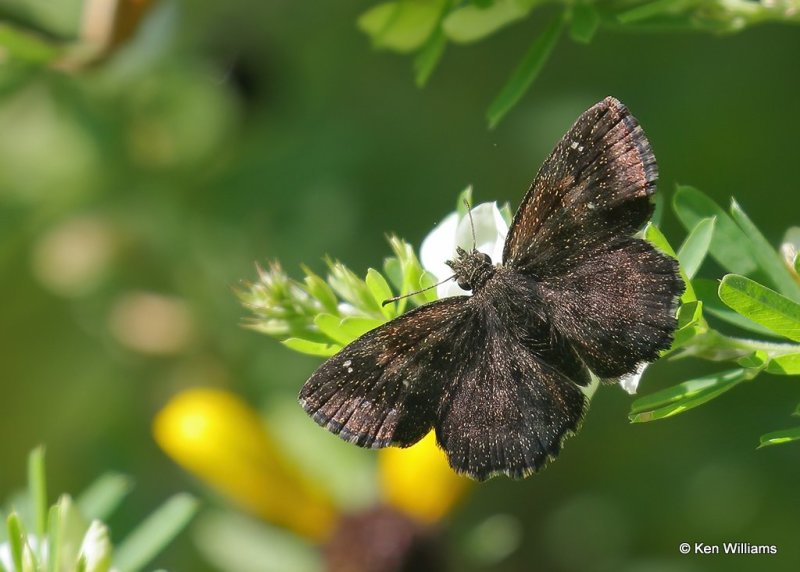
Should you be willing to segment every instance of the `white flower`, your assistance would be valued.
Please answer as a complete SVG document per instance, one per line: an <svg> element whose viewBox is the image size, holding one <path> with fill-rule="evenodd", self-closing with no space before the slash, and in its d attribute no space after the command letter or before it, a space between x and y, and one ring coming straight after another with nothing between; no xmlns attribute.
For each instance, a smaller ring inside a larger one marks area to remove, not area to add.
<svg viewBox="0 0 800 572"><path fill-rule="evenodd" d="M112 549L108 533L108 529L103 523L98 520L93 520L90 525L84 537L80 548L79 557L85 559L85 568L86 572L107 572L110 566Z"/></svg>
<svg viewBox="0 0 800 572"><path fill-rule="evenodd" d="M454 271L445 263L456 258L456 246L471 252L473 245L473 238L469 218L454 212L445 217L423 240L420 251L420 262L425 269L436 277L437 283L452 276ZM490 256L493 263L497 264L501 262L503 248L508 230L508 225L495 202L479 204L471 210L475 231L475 242L477 250ZM438 298L467 294L470 293L459 288L455 281L449 281L437 286Z"/></svg>
<svg viewBox="0 0 800 572"><path fill-rule="evenodd" d="M649 363L647 362L643 362L638 365L636 372L624 375L619 378L619 383L622 388L631 395L635 394L642 376Z"/></svg>

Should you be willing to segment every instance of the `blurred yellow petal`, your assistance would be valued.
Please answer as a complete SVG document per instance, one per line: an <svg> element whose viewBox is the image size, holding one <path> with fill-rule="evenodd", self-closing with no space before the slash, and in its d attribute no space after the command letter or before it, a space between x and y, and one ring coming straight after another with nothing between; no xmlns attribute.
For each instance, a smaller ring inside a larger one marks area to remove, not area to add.
<svg viewBox="0 0 800 572"><path fill-rule="evenodd" d="M430 432L426 437L410 448L389 448L379 451L379 475L384 498L386 502L423 522L432 523L446 515L462 497L471 485L472 481L453 472L448 463L444 452L437 446L434 432Z"/></svg>
<svg viewBox="0 0 800 572"><path fill-rule="evenodd" d="M219 491L245 509L271 522L288 528L308 538L322 540L329 534L337 517L337 513L331 501L322 491L307 480L285 456L270 436L258 414L232 393L213 389L191 389L178 394L158 414L154 422L154 436L160 447L180 465Z"/></svg>

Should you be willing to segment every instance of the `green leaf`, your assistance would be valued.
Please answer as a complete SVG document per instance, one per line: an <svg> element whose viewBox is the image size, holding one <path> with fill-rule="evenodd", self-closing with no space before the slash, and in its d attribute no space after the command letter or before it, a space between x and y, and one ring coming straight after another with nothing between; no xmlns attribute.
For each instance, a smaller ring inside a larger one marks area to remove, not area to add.
<svg viewBox="0 0 800 572"><path fill-rule="evenodd" d="M393 297L392 291L389 285L383 276L375 269L369 267L365 282L372 295L374 300L381 306L383 314L387 318L392 317L392 311L395 307L395 303L390 303L383 307L383 302Z"/></svg>
<svg viewBox="0 0 800 572"><path fill-rule="evenodd" d="M329 285L320 277L314 273L306 266L302 266L302 269L305 274L304 282L306 286L308 293L322 304L326 311L334 314L338 312L338 301L335 294Z"/></svg>
<svg viewBox="0 0 800 572"><path fill-rule="evenodd" d="M371 330L376 328L385 323L385 321L376 319L361 317L350 317L343 319L340 325L340 330L349 337L349 343Z"/></svg>
<svg viewBox="0 0 800 572"><path fill-rule="evenodd" d="M692 279L700 268L709 248L712 239L715 222L715 218L711 217L700 220L691 231L677 252L677 257L688 279Z"/></svg>
<svg viewBox="0 0 800 572"><path fill-rule="evenodd" d="M620 13L617 17L618 21L624 24L628 24L675 12L680 12L684 7L685 1L681 0L655 0Z"/></svg>
<svg viewBox="0 0 800 572"><path fill-rule="evenodd" d="M736 360L737 364L746 368L753 368L764 369L770 361L769 354L764 350L759 349L753 352L748 355L741 357Z"/></svg>
<svg viewBox="0 0 800 572"><path fill-rule="evenodd" d="M737 274L749 274L757 270L758 266L750 250L750 239L722 208L700 191L691 187L678 185L673 198L673 208L678 218L688 231L694 228L703 218L715 218L715 226L709 249L711 256L730 272Z"/></svg>
<svg viewBox="0 0 800 572"><path fill-rule="evenodd" d="M456 204L456 211L458 215L459 219L467 215L467 206L465 205L470 205L470 209L474 206L473 199L473 189L472 185L469 185L460 193L457 199Z"/></svg>
<svg viewBox="0 0 800 572"><path fill-rule="evenodd" d="M329 314L323 314L325 313L317 315L314 319L314 323L320 330L324 334L329 338L342 346L348 344L352 340L349 334L343 332L341 326L342 318Z"/></svg>
<svg viewBox="0 0 800 572"><path fill-rule="evenodd" d="M76 500L80 512L87 518L91 520L95 519L103 521L107 520L131 490L132 482L130 478L118 473L106 473L94 481Z"/></svg>
<svg viewBox="0 0 800 572"><path fill-rule="evenodd" d="M647 223L643 233L645 239L662 252L673 258L677 256L674 250L658 227L651 223ZM685 288L684 292L680 298L681 302L685 304L697 300L691 281L687 279L683 268L679 265L679 272L684 282Z"/></svg>
<svg viewBox="0 0 800 572"><path fill-rule="evenodd" d="M443 56L447 42L445 35L441 27L437 27L425 43L416 56L413 63L415 79L415 82L418 87L424 87Z"/></svg>
<svg viewBox="0 0 800 572"><path fill-rule="evenodd" d="M800 440L800 427L793 428L771 432L761 436L758 448L785 443L793 441Z"/></svg>
<svg viewBox="0 0 800 572"><path fill-rule="evenodd" d="M22 570L22 563L23 547L26 542L27 536L24 529L23 523L16 512L12 512L7 519L8 539L12 562L15 570Z"/></svg>
<svg viewBox="0 0 800 572"><path fill-rule="evenodd" d="M542 69L559 39L565 24L565 19L562 13L535 39L525 56L489 107L487 115L490 129L495 127L499 122L516 104L529 88Z"/></svg>
<svg viewBox="0 0 800 572"><path fill-rule="evenodd" d="M149 562L186 526L196 512L198 503L191 495L181 493L173 496L154 512L132 532L128 536L115 551L114 558L114 564L122 572L135 572L141 569Z"/></svg>
<svg viewBox="0 0 800 572"><path fill-rule="evenodd" d="M580 3L573 6L571 18L570 35L573 40L579 43L588 44L594 36L600 24L600 15L594 6L590 4Z"/></svg>
<svg viewBox="0 0 800 572"><path fill-rule="evenodd" d="M45 470L44 447L40 446L32 450L28 459L28 485L34 512L34 531L38 538L43 538L46 534L48 506Z"/></svg>
<svg viewBox="0 0 800 572"><path fill-rule="evenodd" d="M337 353L343 347L338 344L334 344L315 342L298 338L289 338L280 342L287 347L298 352L310 355L326 357L329 357Z"/></svg>
<svg viewBox="0 0 800 572"><path fill-rule="evenodd" d="M527 16L532 7L530 3L523 3L518 0L497 0L486 8L473 5L467 5L452 11L443 21L443 30L449 39L457 43L468 43L477 41L486 37L506 26Z"/></svg>
<svg viewBox="0 0 800 572"><path fill-rule="evenodd" d="M693 337L702 331L705 331L702 315L703 304L698 299L684 304L679 308L678 315L678 327L674 335L673 341L669 349L666 353L672 352L688 343Z"/></svg>
<svg viewBox="0 0 800 572"><path fill-rule="evenodd" d="M57 46L52 45L39 36L21 30L5 23L0 23L0 49L4 54L4 60L12 58L35 64L46 64L53 60L59 53Z"/></svg>
<svg viewBox="0 0 800 572"><path fill-rule="evenodd" d="M705 311L710 314L726 322L745 330L768 336L776 336L775 333L730 309L721 301L718 294L719 286L719 281L715 280L701 279L694 279L692 283L698 298L703 301Z"/></svg>
<svg viewBox="0 0 800 572"><path fill-rule="evenodd" d="M800 353L793 353L774 357L768 364L765 371L773 374L782 375L800 375Z"/></svg>
<svg viewBox="0 0 800 572"><path fill-rule="evenodd" d="M61 560L62 534L63 529L61 519L61 511L59 505L57 504L50 507L49 511L47 524L48 528L47 533L49 554L48 555L48 572L58 572L58 564Z"/></svg>
<svg viewBox="0 0 800 572"><path fill-rule="evenodd" d="M723 278L719 288L719 297L727 305L738 313L780 335L795 341L800 341L800 305L780 294L746 277L737 275L728 275Z"/></svg>
<svg viewBox="0 0 800 572"><path fill-rule="evenodd" d="M632 405L629 417L632 422L645 422L670 417L694 408L707 402L730 390L741 382L752 378L758 373L758 369L748 369L742 368L714 374L684 382L638 399Z"/></svg>
<svg viewBox="0 0 800 572"><path fill-rule="evenodd" d="M779 253L772 246L735 200L732 199L730 209L732 217L742 230L750 239L750 246L756 262L779 292L795 300L800 300L800 285L794 279L785 265Z"/></svg>
<svg viewBox="0 0 800 572"><path fill-rule="evenodd" d="M377 5L364 12L358 19L357 26L372 39L373 45L377 48L384 48L403 53L413 51L421 47L434 31L439 19L445 0L402 0L398 2L390 2Z"/></svg>

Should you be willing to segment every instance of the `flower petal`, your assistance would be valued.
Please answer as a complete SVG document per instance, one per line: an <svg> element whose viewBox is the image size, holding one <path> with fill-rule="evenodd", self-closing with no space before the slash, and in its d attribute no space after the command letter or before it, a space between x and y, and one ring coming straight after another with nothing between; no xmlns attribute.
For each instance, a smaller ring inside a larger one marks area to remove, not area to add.
<svg viewBox="0 0 800 572"><path fill-rule="evenodd" d="M636 371L632 373L624 375L619 378L619 383L622 388L631 395L636 394L642 375L649 364L648 362L641 362Z"/></svg>
<svg viewBox="0 0 800 572"><path fill-rule="evenodd" d="M464 495L473 482L453 472L448 463L444 453L436 444L435 433L432 431L418 443L406 449L392 447L379 451L379 477L384 498L388 503L422 522L431 523L437 521L447 514Z"/></svg>
<svg viewBox="0 0 800 572"><path fill-rule="evenodd" d="M271 522L284 526L304 536L314 539L324 539L331 530L337 515L330 499L317 487L304 478L271 438L257 413L235 395L221 390L199 388L187 390L173 398L157 416L153 427L155 439L164 451L185 468L244 508Z"/></svg>
<svg viewBox="0 0 800 572"><path fill-rule="evenodd" d="M421 245L420 252L420 262L425 269L436 277L437 281L443 280L452 275L452 270L446 265L446 261L451 259L455 253L456 246L455 237L459 221L458 214L454 212L446 217L426 236Z"/></svg>

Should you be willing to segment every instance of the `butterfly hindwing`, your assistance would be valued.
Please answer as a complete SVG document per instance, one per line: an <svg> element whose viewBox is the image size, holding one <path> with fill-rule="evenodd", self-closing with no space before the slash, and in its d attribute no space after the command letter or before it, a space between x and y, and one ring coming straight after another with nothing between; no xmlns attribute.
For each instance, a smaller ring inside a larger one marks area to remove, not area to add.
<svg viewBox="0 0 800 572"><path fill-rule="evenodd" d="M538 283L539 294L547 306L554 325L570 342L584 361L594 373L603 378L615 378L634 371L639 363L655 361L660 350L670 347L677 321L675 316L676 298L683 292L684 284L678 273L677 261L659 252L647 242L633 237L620 237L584 253L580 264L574 264L561 275L547 278Z"/></svg>
<svg viewBox="0 0 800 572"><path fill-rule="evenodd" d="M539 171L515 215L504 246L503 264L522 270L557 268L560 261L592 245L617 236L631 234L647 220L652 212L650 197L655 191L657 167L650 145L641 128L625 106L615 99L608 97L583 113L556 146Z"/></svg>
<svg viewBox="0 0 800 572"><path fill-rule="evenodd" d="M363 335L322 364L304 385L299 396L301 404L317 423L346 440L363 447L408 446L422 438L432 427L443 381L453 376L452 346L460 342L470 311L466 303L467 297L455 297L444 299L415 309Z"/></svg>
<svg viewBox="0 0 800 572"><path fill-rule="evenodd" d="M500 473L519 479L540 469L547 461L559 453L563 439L578 429L586 407L587 399L579 386L589 383L588 374L575 354L541 314L541 305L524 277L509 269L499 269L489 284L469 300L481 325L474 331L471 343L458 349L459 369L457 375L444 386L436 426L438 441L447 454L451 465L455 470L481 480Z"/></svg>

